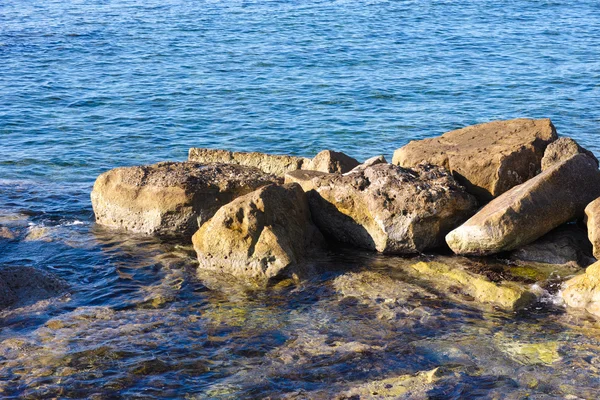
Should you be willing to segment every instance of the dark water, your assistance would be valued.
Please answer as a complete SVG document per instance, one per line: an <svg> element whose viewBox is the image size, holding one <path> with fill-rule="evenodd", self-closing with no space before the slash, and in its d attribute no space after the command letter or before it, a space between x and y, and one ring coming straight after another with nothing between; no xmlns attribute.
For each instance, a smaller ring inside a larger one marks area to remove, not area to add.
<svg viewBox="0 0 600 400"><path fill-rule="evenodd" d="M112 398L117 397L261 398L265 397L328 398L365 382L440 368L438 379L423 392L406 396L440 398L596 398L600 383L600 324L584 315L566 314L551 298L517 315L439 296L412 299L384 316L378 305L351 301L335 291L334 279L345 271L375 268L392 275L396 259L378 260L337 250L321 259L323 273L301 285L254 292L208 277L198 279L190 247L108 232L94 225L89 193L96 175L115 166L184 159L191 145L312 156L324 147L343 151L358 158L390 153L410 140L436 135L451 129L495 119L551 117L560 134L570 136L600 154L600 3L594 1L447 2L443 1L109 1L12 1L0 3L0 223L16 233L16 240L0 240L1 265L28 265L54 272L72 284L68 295L0 314L0 393L2 397Z"/></svg>

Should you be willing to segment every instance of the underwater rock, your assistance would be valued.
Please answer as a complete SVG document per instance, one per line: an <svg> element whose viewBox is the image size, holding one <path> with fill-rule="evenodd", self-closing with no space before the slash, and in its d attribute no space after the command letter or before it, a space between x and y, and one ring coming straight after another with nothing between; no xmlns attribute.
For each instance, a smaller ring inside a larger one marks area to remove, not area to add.
<svg viewBox="0 0 600 400"><path fill-rule="evenodd" d="M585 221L587 226L588 240L592 243L593 247L593 254L596 259L600 259L600 197L586 206L585 211Z"/></svg>
<svg viewBox="0 0 600 400"><path fill-rule="evenodd" d="M31 267L20 266L22 267L4 267L0 268L0 309L8 307L18 307L36 302L42 300L58 296L66 291L68 287L67 283L53 274Z"/></svg>
<svg viewBox="0 0 600 400"><path fill-rule="evenodd" d="M592 256L592 247L588 239L586 231L575 224L569 224L560 227L554 230L535 241L511 252L510 258L514 260L525 261L531 261L550 264L561 264L574 263L582 267L586 267L596 261Z"/></svg>
<svg viewBox="0 0 600 400"><path fill-rule="evenodd" d="M410 142L409 144L395 151L392 163L403 167L412 168L423 162L445 167L455 175L461 184L465 185L468 192L474 194L482 201L488 201L535 176L539 171L546 147L557 138L556 130L549 119L516 119L505 121L496 121L467 127L445 133L439 137Z"/></svg>
<svg viewBox="0 0 600 400"><path fill-rule="evenodd" d="M233 164L258 168L266 173L281 176L288 172L301 169L306 169L312 160L308 158L285 155L275 155L256 152L234 152L226 150L217 149L195 148L189 149L188 161L198 162L204 164L220 163L229 164Z"/></svg>
<svg viewBox="0 0 600 400"><path fill-rule="evenodd" d="M0 227L0 239L13 240L15 239L15 236L13 232L7 227Z"/></svg>
<svg viewBox="0 0 600 400"><path fill-rule="evenodd" d="M49 227L39 226L32 226L28 228L28 232L24 240L27 241L52 241L51 234L51 230Z"/></svg>
<svg viewBox="0 0 600 400"><path fill-rule="evenodd" d="M261 281L292 276L297 273L302 260L309 250L321 246L323 238L312 222L306 196L299 184L286 184L281 186L277 185L270 185L236 199L222 208L194 234L192 240L198 256L199 268L216 270Z"/></svg>
<svg viewBox="0 0 600 400"><path fill-rule="evenodd" d="M562 298L569 307L583 309L596 316L600 316L600 261L589 266L583 274L574 277L564 283L560 294Z"/></svg>
<svg viewBox="0 0 600 400"><path fill-rule="evenodd" d="M341 152L337 152L329 150L323 150L316 155L305 169L319 171L327 173L345 173L350 171L361 164L357 160Z"/></svg>
<svg viewBox="0 0 600 400"><path fill-rule="evenodd" d="M600 172L594 162L587 155L579 154L545 171L521 185L517 186L490 202L465 223L447 235L446 240L451 249L457 254L487 255L516 249L530 243L563 224L583 216L584 209L592 201L600 196Z"/></svg>
<svg viewBox="0 0 600 400"><path fill-rule="evenodd" d="M544 153L541 163L541 170L543 171L578 154L584 154L590 157L598 167L598 161L594 154L579 145L573 138L563 137L549 144Z"/></svg>
<svg viewBox="0 0 600 400"><path fill-rule="evenodd" d="M556 341L540 341L531 343L513 340L501 332L494 334L494 340L497 346L504 354L517 363L524 365L550 365L561 360L561 357L558 351L560 347L560 343Z"/></svg>
<svg viewBox="0 0 600 400"><path fill-rule="evenodd" d="M286 182L294 181L299 182L308 195L313 220L323 233L337 241L380 252L393 254L414 253L442 245L445 234L461 223L475 212L477 204L475 198L464 191L446 170L434 166L420 165L414 171L389 164L377 164L358 172L346 175L311 173L300 171L293 172L286 175Z"/></svg>
<svg viewBox="0 0 600 400"><path fill-rule="evenodd" d="M190 236L223 205L240 196L277 181L277 177L265 173L255 168L226 164L213 164L207 165L191 162L161 162L153 165L117 168L101 174L95 182L91 197L97 223L112 228L120 228L134 232L150 234L184 236Z"/></svg>

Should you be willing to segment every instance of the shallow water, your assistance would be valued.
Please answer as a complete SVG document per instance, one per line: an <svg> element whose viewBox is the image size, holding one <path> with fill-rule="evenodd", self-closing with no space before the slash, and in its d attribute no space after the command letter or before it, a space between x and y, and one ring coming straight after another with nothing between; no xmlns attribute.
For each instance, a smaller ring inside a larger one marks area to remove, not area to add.
<svg viewBox="0 0 600 400"><path fill-rule="evenodd" d="M335 288L336 277L349 271L378 270L409 288L416 283L394 273L403 259L384 259L339 249L323 256L318 275L300 285L255 292L211 277L196 278L193 254L188 247L104 230L94 225L89 193L96 175L115 166L185 159L189 146L253 150L311 156L323 148L341 150L360 159L383 153L389 158L394 149L410 141L479 122L516 117L550 117L561 135L569 135L598 154L600 127L600 3L593 1L514 1L510 2L374 1L205 1L201 2L161 1L18 1L0 3L0 224L15 233L15 240L0 240L1 265L28 265L56 273L72 285L68 294L0 314L0 393L7 398L87 397L294 398L332 398L366 382L438 369L435 381L414 395L435 398L546 398L572 396L595 398L600 385L600 324L585 314L568 313L550 297L517 314L482 307L427 289L391 308L342 296Z"/></svg>

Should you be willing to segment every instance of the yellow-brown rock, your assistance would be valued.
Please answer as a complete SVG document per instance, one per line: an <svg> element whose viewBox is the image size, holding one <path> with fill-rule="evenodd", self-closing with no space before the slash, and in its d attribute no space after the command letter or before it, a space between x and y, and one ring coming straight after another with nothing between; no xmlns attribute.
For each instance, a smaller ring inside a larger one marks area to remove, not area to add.
<svg viewBox="0 0 600 400"><path fill-rule="evenodd" d="M265 173L255 168L236 165L218 164L205 165L192 162L165 162L152 165L116 168L100 175L95 182L91 197L97 224L140 233L164 235L190 236L223 205L240 196L277 181L277 177Z"/></svg>
<svg viewBox="0 0 600 400"><path fill-rule="evenodd" d="M350 171L361 164L355 159L341 152L337 152L329 150L323 150L315 156L307 167L302 166L305 169L329 173L345 173Z"/></svg>
<svg viewBox="0 0 600 400"><path fill-rule="evenodd" d="M593 246L593 254L596 259L600 259L600 197L586 206L585 211L585 220L587 227L587 232L589 240Z"/></svg>
<svg viewBox="0 0 600 400"><path fill-rule="evenodd" d="M506 121L496 121L472 126L448 132L439 137L410 142L409 144L395 151L392 162L403 167L411 168L423 162L442 166L453 172L461 184L465 185L468 192L473 194L483 201L488 201L535 176L539 171L546 147L557 138L556 130L549 119L517 119Z"/></svg>
<svg viewBox="0 0 600 400"><path fill-rule="evenodd" d="M574 277L564 283L560 295L568 306L573 308L584 309L597 316L600 316L600 261L589 266L583 274Z"/></svg>
<svg viewBox="0 0 600 400"><path fill-rule="evenodd" d="M301 266L304 256L313 249L321 246L323 237L312 223L305 193L297 183L283 185L268 185L256 191L240 197L219 209L215 215L198 230L192 239L199 260L199 269L215 270L259 282L267 282L271 279L293 276Z"/></svg>
<svg viewBox="0 0 600 400"><path fill-rule="evenodd" d="M585 154L579 154L548 169L537 176L503 194L488 204L465 223L447 235L446 240L451 249L458 254L487 255L516 249L534 241L562 224L583 216L584 209L591 201L600 196L600 172L592 159Z"/></svg>
<svg viewBox="0 0 600 400"><path fill-rule="evenodd" d="M582 147L572 138L562 137L548 145L544 153L541 163L541 170L543 171L549 168L578 154L585 154L591 158L598 166L598 161L593 153Z"/></svg>

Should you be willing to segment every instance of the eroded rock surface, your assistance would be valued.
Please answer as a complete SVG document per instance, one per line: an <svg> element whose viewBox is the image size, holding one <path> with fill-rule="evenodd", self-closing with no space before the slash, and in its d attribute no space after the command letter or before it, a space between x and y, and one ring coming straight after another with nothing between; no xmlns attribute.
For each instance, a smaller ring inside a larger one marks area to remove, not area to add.
<svg viewBox="0 0 600 400"><path fill-rule="evenodd" d="M355 159L343 153L329 150L323 150L316 155L305 169L318 171L328 173L345 173L360 165L360 163Z"/></svg>
<svg viewBox="0 0 600 400"><path fill-rule="evenodd" d="M231 164L253 167L257 168L267 173L282 177L285 173L300 169L306 169L312 160L308 158L285 155L275 155L256 152L234 152L226 150L217 149L195 148L190 148L188 157L188 161L198 162L204 164L220 163Z"/></svg>
<svg viewBox="0 0 600 400"><path fill-rule="evenodd" d="M488 204L461 226L449 233L446 238L448 245L456 254L469 254L484 255L513 250L530 243L563 224L583 216L584 209L591 201L600 196L600 173L594 161L586 155L579 154L546 170L537 176L505 193Z"/></svg>
<svg viewBox="0 0 600 400"><path fill-rule="evenodd" d="M556 130L549 119L534 120L530 119L517 119L506 121L496 121L472 126L448 132L439 137L410 142L409 144L395 151L392 162L403 167L412 168L423 162L442 166L453 172L470 193L475 194L481 201L488 201L535 176L540 169L546 147L557 138Z"/></svg>
<svg viewBox="0 0 600 400"><path fill-rule="evenodd" d="M467 193L444 169L427 165L423 165L411 170L388 164L379 164L345 176L337 174L326 174L307 171L296 171L286 175L286 182L298 182L308 194L313 219L324 234L340 242L349 243L365 249L374 250L385 253L413 253L436 247L442 244L444 235L474 213L476 206L476 199Z"/></svg>
<svg viewBox="0 0 600 400"><path fill-rule="evenodd" d="M117 168L102 174L97 178L91 196L97 223L112 228L119 228L139 233L165 235L190 236L223 205L240 196L277 181L277 177L265 173L255 168L236 165L220 164L205 165L193 162L164 162L153 165Z"/></svg>
<svg viewBox="0 0 600 400"><path fill-rule="evenodd" d="M323 239L321 234L312 223L306 196L299 184L287 184L282 186L270 185L241 197L224 206L194 234L192 240L199 259L199 268L216 270L260 281L290 276L296 273L304 256L312 249L321 245Z"/></svg>
<svg viewBox="0 0 600 400"><path fill-rule="evenodd" d="M541 169L543 171L578 154L584 154L590 157L596 164L598 167L598 161L594 154L579 145L573 138L563 137L549 144L544 153L541 163Z"/></svg>

